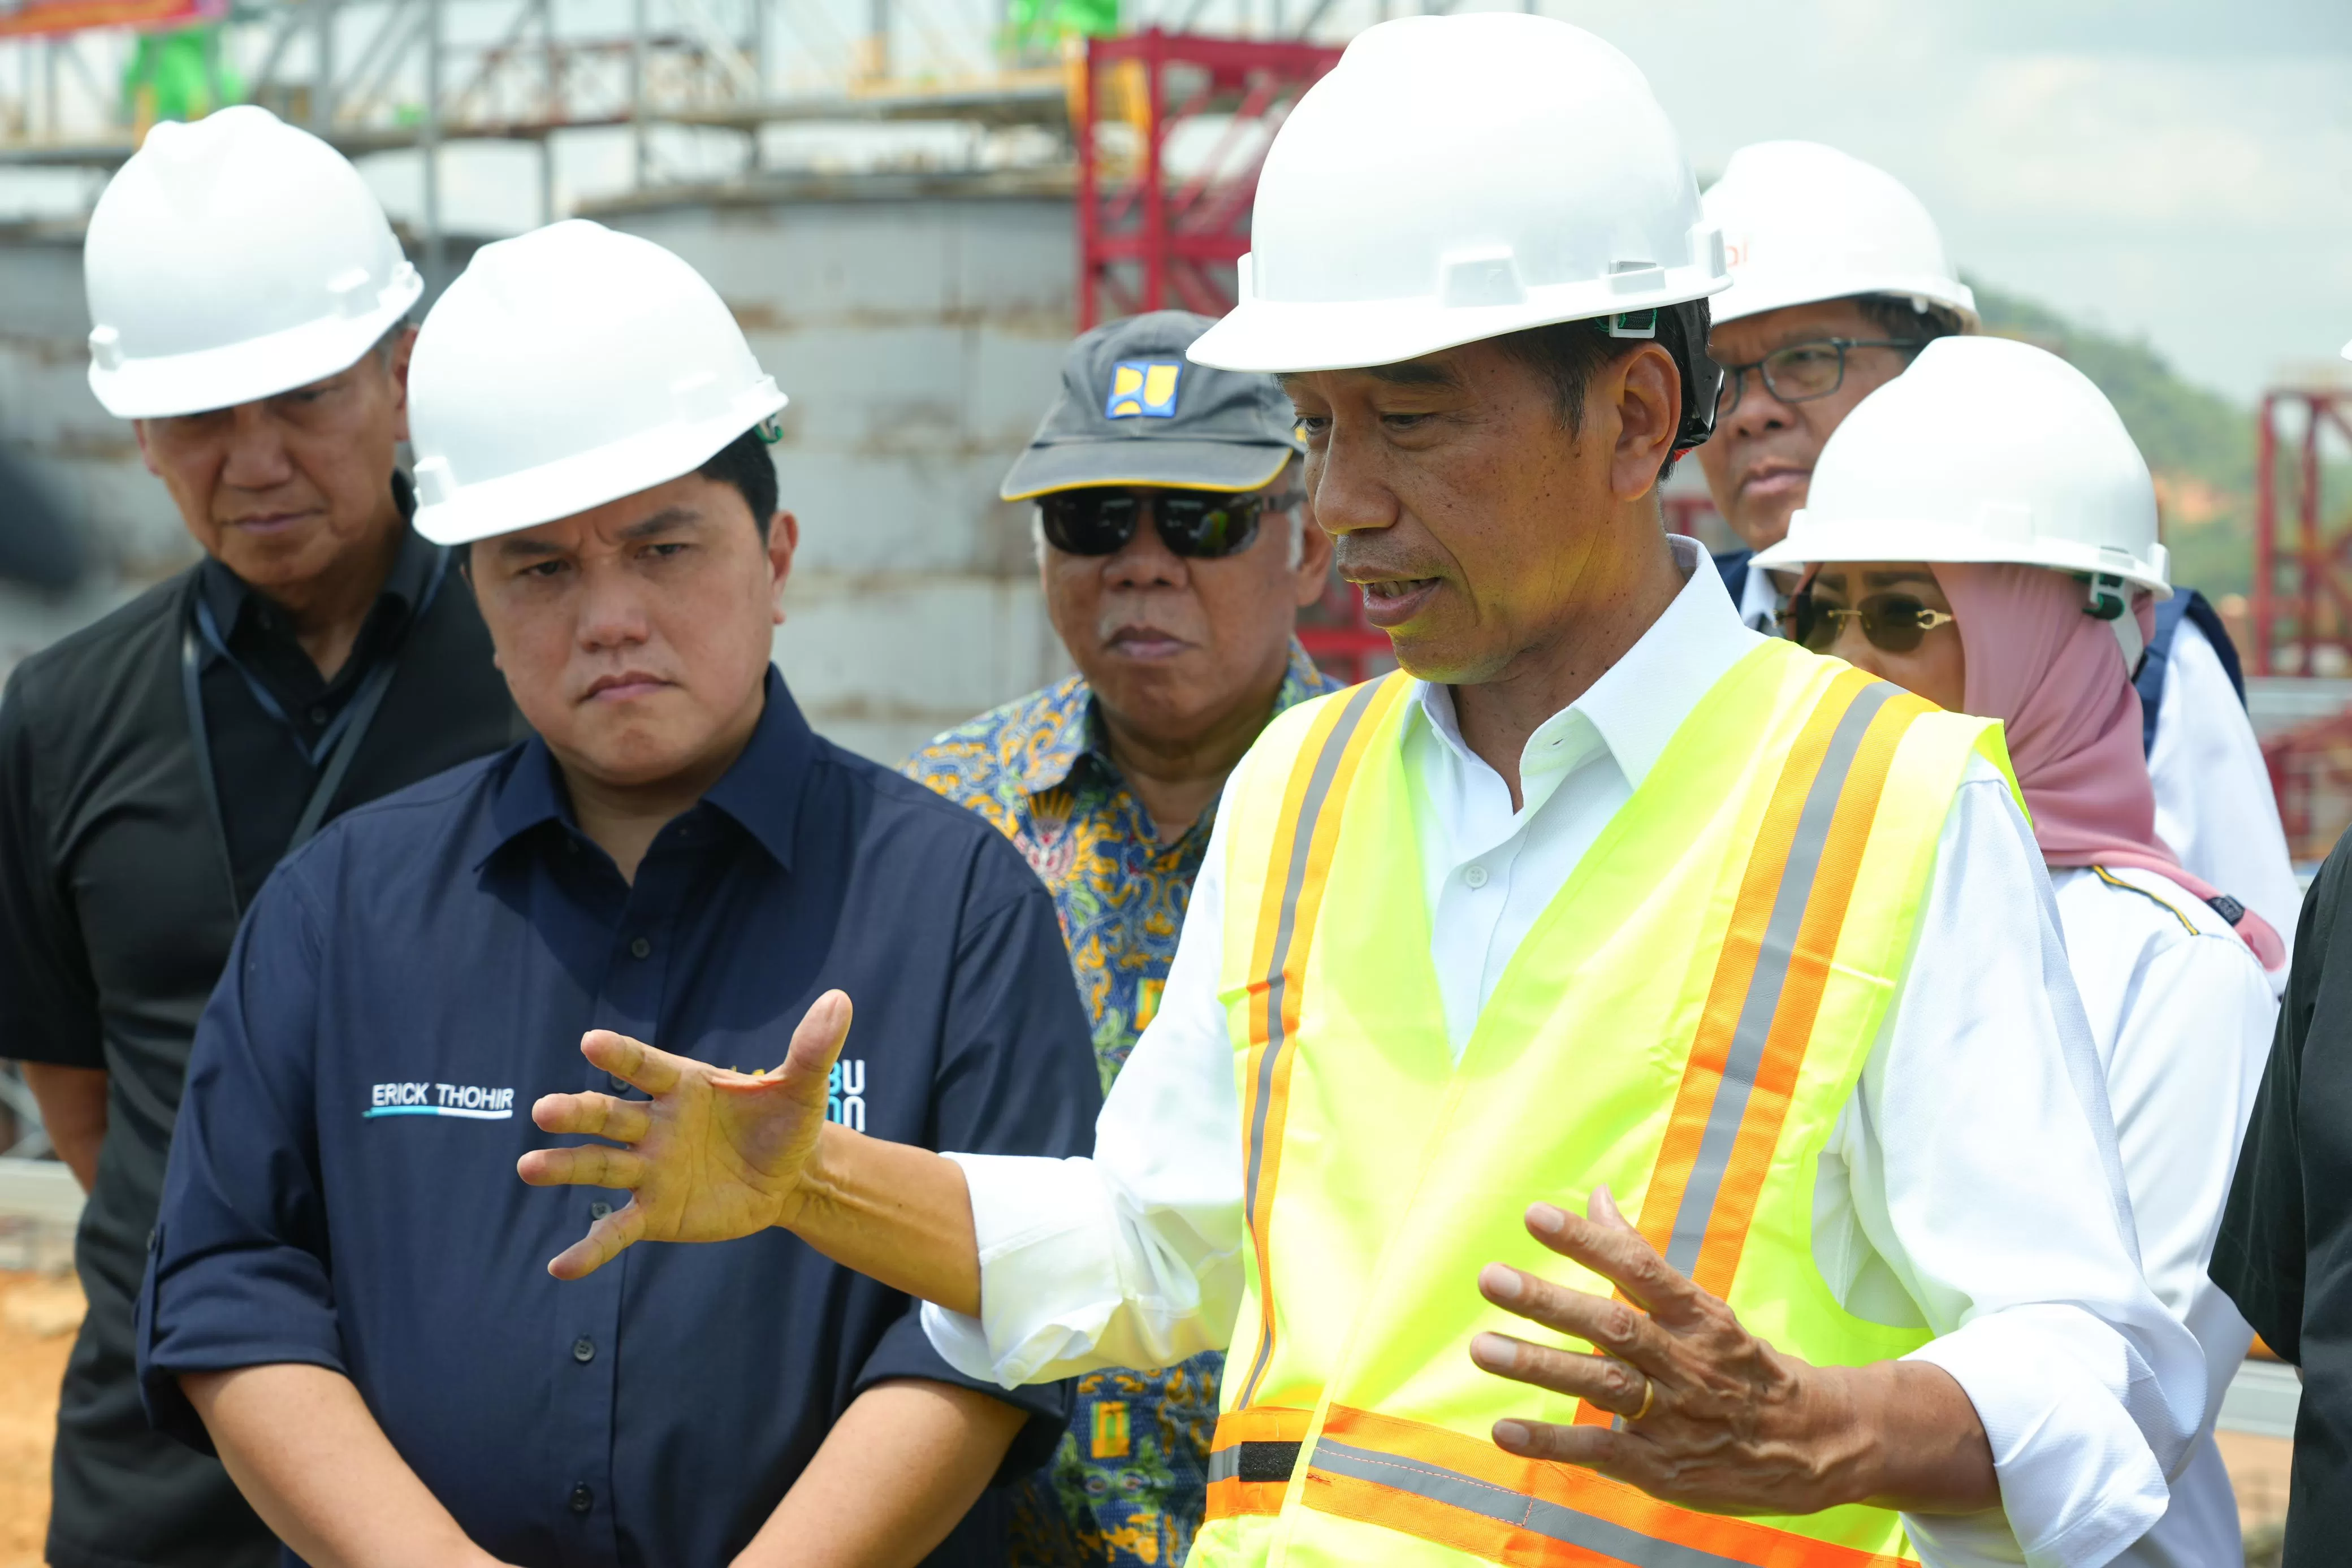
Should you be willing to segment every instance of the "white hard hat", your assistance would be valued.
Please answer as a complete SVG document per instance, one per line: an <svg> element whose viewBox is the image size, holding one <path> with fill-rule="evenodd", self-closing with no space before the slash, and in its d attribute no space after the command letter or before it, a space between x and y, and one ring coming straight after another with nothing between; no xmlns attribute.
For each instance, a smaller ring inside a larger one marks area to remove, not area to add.
<svg viewBox="0 0 2352 1568"><path fill-rule="evenodd" d="M2057 570L2089 579L2085 600L2113 620L2129 662L2139 655L2138 633L2123 585L2151 590L2158 600L2169 598L2168 551L2158 540L2156 499L2148 467L2109 401L2085 375L2054 354L2016 340L1971 335L1931 340L1906 372L1864 397L1826 442L1810 480L1807 505L1794 512L1785 538L1753 558L1756 568L1794 570L1820 563L1864 561L2015 563Z"/></svg>
<svg viewBox="0 0 2352 1568"><path fill-rule="evenodd" d="M1474 341L1560 321L1645 312L1708 296L1726 286L1725 258L1672 127L1637 68L1609 44L1567 23L1523 14L1492 12L1391 20L1359 34L1331 72L1306 93L1271 142L1257 186L1250 253L1240 265L1238 306L1190 348L1192 360L1231 370L1286 372L1390 364Z"/></svg>
<svg viewBox="0 0 2352 1568"><path fill-rule="evenodd" d="M480 248L426 317L413 356L409 384L419 532L437 544L461 544L568 517L686 475L782 409L788 400L759 365L727 305L690 265L655 243L583 220L569 220Z"/></svg>
<svg viewBox="0 0 2352 1568"><path fill-rule="evenodd" d="M1711 304L1717 324L1788 307L1864 295L1887 295L1950 309L1973 331L1979 323L1972 290L1957 277L1932 218L1913 193L1887 172L1826 145L1790 141L1752 144L1733 153L1722 176L1704 195L1705 214L1723 231L1733 286Z"/></svg>
<svg viewBox="0 0 2352 1568"><path fill-rule="evenodd" d="M400 321L423 292L422 278L405 259L379 204L352 164L325 142L257 107L237 105L193 123L158 123L103 191L89 222L84 256L86 294L91 319L89 383L107 412L122 418L166 417L228 407L288 391L345 371Z"/></svg>

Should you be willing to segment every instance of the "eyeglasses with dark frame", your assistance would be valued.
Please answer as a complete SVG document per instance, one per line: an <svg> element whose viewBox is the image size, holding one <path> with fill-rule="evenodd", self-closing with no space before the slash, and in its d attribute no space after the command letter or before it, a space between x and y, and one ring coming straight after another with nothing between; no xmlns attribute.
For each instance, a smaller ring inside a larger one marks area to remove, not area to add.
<svg viewBox="0 0 2352 1568"><path fill-rule="evenodd" d="M1304 500L1297 491L1271 497L1257 492L1235 493L1203 492L1152 487L1097 486L1049 493L1036 497L1045 538L1055 549L1078 556L1099 557L1115 554L1134 538L1147 501L1161 540L1173 556L1211 560L1238 554L1255 542L1265 512L1285 513Z"/></svg>
<svg viewBox="0 0 2352 1568"><path fill-rule="evenodd" d="M1757 372L1771 394L1783 403L1796 403L1828 396L1842 387L1849 350L1882 348L1913 353L1926 345L1919 340L1858 340L1832 337L1786 345L1755 361L1738 365L1722 364L1723 381L1717 395L1717 419L1731 414L1740 401L1748 374Z"/></svg>
<svg viewBox="0 0 2352 1568"><path fill-rule="evenodd" d="M1951 612L1931 609L1916 596L1896 592L1871 594L1853 606L1819 604L1809 587L1794 595L1782 617L1789 638L1813 652L1826 653L1836 645L1844 621L1856 620L1869 643L1883 652L1905 655L1917 651L1928 632L1958 620Z"/></svg>

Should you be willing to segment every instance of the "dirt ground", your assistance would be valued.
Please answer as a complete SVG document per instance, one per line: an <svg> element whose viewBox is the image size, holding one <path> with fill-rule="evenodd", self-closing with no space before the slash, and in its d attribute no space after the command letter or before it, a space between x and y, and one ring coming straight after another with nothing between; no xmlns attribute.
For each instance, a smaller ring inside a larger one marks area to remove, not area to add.
<svg viewBox="0 0 2352 1568"><path fill-rule="evenodd" d="M38 1568L47 1517L48 1459L59 1385L82 1308L80 1293L70 1279L0 1271L0 1568Z"/></svg>
<svg viewBox="0 0 2352 1568"><path fill-rule="evenodd" d="M58 1386L81 1311L81 1295L69 1279L0 1270L0 1568L39 1568L47 1512L47 1466ZM2273 1533L2284 1512L2290 1441L2224 1433L2218 1439L2238 1490L2242 1515L2252 1544Z"/></svg>

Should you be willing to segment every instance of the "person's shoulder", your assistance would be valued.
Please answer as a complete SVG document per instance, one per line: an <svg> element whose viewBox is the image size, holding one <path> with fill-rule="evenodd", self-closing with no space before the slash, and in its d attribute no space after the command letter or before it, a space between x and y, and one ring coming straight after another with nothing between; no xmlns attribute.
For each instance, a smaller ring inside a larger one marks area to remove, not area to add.
<svg viewBox="0 0 2352 1568"><path fill-rule="evenodd" d="M344 811L325 824L310 841L290 853L280 867L305 879L317 878L331 865L334 875L426 863L434 848L454 834L470 831L523 746L520 744L462 763L411 785Z"/></svg>
<svg viewBox="0 0 2352 1568"><path fill-rule="evenodd" d="M139 654L168 638L174 630L187 574L183 572L152 586L91 622L22 660L10 678L8 690L21 700L62 701L77 706L121 679L136 664Z"/></svg>
<svg viewBox="0 0 2352 1568"><path fill-rule="evenodd" d="M1084 693L1078 676L1072 676L996 706L938 734L908 756L898 770L934 788L988 788L1002 775L1015 769L1034 738L1050 738L1068 724L1084 721Z"/></svg>
<svg viewBox="0 0 2352 1568"><path fill-rule="evenodd" d="M1003 835L978 814L940 792L926 780L889 768L820 737L816 737L812 766L831 772L852 794L860 796L916 831L944 844L994 842L1002 843Z"/></svg>
<svg viewBox="0 0 2352 1568"><path fill-rule="evenodd" d="M2073 904L2088 916L2088 928L2098 932L2103 942L2136 948L2147 958L2194 949L2202 955L2208 943L2242 955L2258 975L2260 964L2222 915L2193 892L2158 872L2130 866L2091 866L2061 877L2057 890L2063 913Z"/></svg>

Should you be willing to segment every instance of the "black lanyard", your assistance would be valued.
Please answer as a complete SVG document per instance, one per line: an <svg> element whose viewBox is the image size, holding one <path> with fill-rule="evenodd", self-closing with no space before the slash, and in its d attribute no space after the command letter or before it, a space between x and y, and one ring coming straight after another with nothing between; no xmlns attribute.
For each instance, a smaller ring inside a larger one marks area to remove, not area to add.
<svg viewBox="0 0 2352 1568"><path fill-rule="evenodd" d="M263 711L286 728L299 751L320 772L283 853L289 853L317 832L369 729L397 669L397 653L382 657L315 744L306 744L282 706L247 666L229 651L203 593L201 578L195 576L193 611L184 626L181 659L182 687L196 758L199 784L228 873L232 907L241 913L200 689L204 648L207 644L236 671ZM412 635L435 600L447 570L449 551L441 549L409 621L408 631Z"/></svg>

